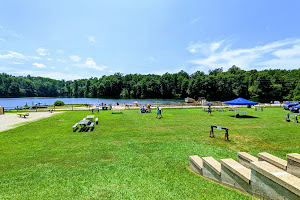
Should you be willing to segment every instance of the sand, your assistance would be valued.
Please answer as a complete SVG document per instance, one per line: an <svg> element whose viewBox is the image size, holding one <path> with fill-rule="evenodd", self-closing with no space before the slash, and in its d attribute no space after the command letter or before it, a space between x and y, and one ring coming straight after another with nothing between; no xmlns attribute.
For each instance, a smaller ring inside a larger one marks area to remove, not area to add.
<svg viewBox="0 0 300 200"><path fill-rule="evenodd" d="M0 132L14 128L19 126L24 125L28 122L34 121L38 120L42 118L46 118L54 115L55 114L62 113L60 112L55 112L51 113L47 112L29 112L29 116L26 116L26 118L23 117L19 117L16 113L5 113L4 115L0 115Z"/></svg>

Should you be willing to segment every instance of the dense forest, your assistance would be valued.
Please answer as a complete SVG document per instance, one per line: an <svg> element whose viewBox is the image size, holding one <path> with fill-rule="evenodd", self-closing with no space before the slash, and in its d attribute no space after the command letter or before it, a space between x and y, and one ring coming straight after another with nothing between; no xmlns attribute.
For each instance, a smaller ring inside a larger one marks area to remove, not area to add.
<svg viewBox="0 0 300 200"><path fill-rule="evenodd" d="M99 78L95 77L71 81L57 80L48 78L25 76L27 77L16 77L4 73L0 74L0 97L75 97L137 98L180 98L191 97L196 98L201 97L205 97L210 100L226 100L238 97L249 98L262 100L300 100L300 69L296 70L270 70L256 71L258 70L245 71L233 65L227 72L223 72L222 68L211 70L208 74L198 71L192 74L182 71L172 74L166 73L162 75L147 74L149 75L133 74L123 75L119 73L108 76L105 75Z"/></svg>

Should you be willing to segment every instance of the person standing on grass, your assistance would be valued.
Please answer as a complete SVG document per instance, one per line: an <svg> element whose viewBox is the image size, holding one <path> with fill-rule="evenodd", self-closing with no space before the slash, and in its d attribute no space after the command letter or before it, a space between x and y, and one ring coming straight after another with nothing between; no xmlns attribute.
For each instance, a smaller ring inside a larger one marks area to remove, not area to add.
<svg viewBox="0 0 300 200"><path fill-rule="evenodd" d="M211 105L209 104L208 110L208 114L212 115L211 112Z"/></svg>
<svg viewBox="0 0 300 200"><path fill-rule="evenodd" d="M161 113L159 109L159 107L157 107L157 114L156 118L160 118L160 113Z"/></svg>

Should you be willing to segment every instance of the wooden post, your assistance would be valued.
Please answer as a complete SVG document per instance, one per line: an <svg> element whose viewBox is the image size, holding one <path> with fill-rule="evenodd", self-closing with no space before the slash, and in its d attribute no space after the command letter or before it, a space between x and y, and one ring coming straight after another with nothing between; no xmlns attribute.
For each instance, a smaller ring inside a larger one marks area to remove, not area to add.
<svg viewBox="0 0 300 200"><path fill-rule="evenodd" d="M18 105L17 107L17 113L18 111Z"/></svg>
<svg viewBox="0 0 300 200"><path fill-rule="evenodd" d="M72 112L73 110L73 104L72 106Z"/></svg>

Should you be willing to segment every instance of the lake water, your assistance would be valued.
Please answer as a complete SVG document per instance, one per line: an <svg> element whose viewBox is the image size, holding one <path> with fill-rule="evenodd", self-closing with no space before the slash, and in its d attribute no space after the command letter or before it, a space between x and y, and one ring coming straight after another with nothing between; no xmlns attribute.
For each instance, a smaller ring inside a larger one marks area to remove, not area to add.
<svg viewBox="0 0 300 200"><path fill-rule="evenodd" d="M26 97L22 98L0 98L0 106L7 107L15 107L17 106L22 107L27 103L28 106L34 106L36 102L41 104L39 105L53 105L53 103L57 100L61 100L66 104L86 104L86 103L95 105L97 104L101 104L102 102L108 104L117 104L115 103L124 104L133 104L134 101L138 101L139 104L158 104L156 103L165 104L183 104L185 100L164 99L136 99L138 100L132 99L112 99L90 98L61 98L53 97L55 98L49 97Z"/></svg>

